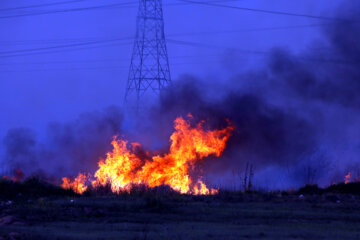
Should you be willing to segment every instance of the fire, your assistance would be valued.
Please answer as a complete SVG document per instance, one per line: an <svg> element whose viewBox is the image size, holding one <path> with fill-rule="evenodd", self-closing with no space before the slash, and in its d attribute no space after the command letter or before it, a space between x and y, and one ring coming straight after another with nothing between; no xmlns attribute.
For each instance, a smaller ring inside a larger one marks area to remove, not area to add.
<svg viewBox="0 0 360 240"><path fill-rule="evenodd" d="M197 182L199 183L194 186L194 191L192 192L196 195L209 195L209 194L213 195L218 193L218 190L216 189L211 189L209 190L204 183L200 180ZM200 187L197 186L199 185Z"/></svg>
<svg viewBox="0 0 360 240"><path fill-rule="evenodd" d="M20 170L22 169L16 169L15 173L14 171L14 176L11 177L7 176L3 176L3 179L15 181L13 182L21 182L24 178L25 174Z"/></svg>
<svg viewBox="0 0 360 240"><path fill-rule="evenodd" d="M81 194L87 190L87 186L85 185L87 180L87 176L85 174L79 173L78 177L73 181L66 177L62 178L63 182L61 186L62 188L67 189L71 189L75 192Z"/></svg>
<svg viewBox="0 0 360 240"><path fill-rule="evenodd" d="M349 171L348 173L345 177L345 182L344 180L345 184L346 184L350 183L351 179L351 174Z"/></svg>
<svg viewBox="0 0 360 240"><path fill-rule="evenodd" d="M105 185L109 183L113 192L130 191L132 184L144 184L152 188L161 185L167 185L176 191L183 193L199 195L210 194L217 194L217 189L209 189L199 176L196 177L191 174L195 169L197 164L205 158L212 155L218 157L221 155L232 132L234 127L230 125L224 129L218 130L206 130L203 121L192 127L189 120L185 120L179 116L174 122L174 126L175 130L170 138L170 149L168 153L153 155L147 153L145 157L140 158L137 154L137 150L141 147L139 143L134 143L130 144L124 140L114 138L112 142L113 148L112 152L107 153L106 159L100 161L98 165L99 167L94 176L93 186ZM85 182L87 181L86 176L80 174L72 183L67 177L63 179L63 187L67 188L71 188L80 193L86 190Z"/></svg>

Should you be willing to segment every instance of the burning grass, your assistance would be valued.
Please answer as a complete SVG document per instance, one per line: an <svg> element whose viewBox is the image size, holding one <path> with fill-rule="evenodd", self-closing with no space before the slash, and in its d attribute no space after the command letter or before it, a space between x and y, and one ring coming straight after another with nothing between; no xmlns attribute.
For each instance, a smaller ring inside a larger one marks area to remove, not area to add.
<svg viewBox="0 0 360 240"><path fill-rule="evenodd" d="M71 189L80 194L86 191L89 186L102 186L110 184L112 192L116 193L126 191L130 191L133 186L141 184L145 184L151 188L167 185L174 190L184 194L205 195L218 193L216 189L208 188L201 178L201 171L194 175L193 172L199 163L209 156L214 156L219 157L225 149L227 141L231 135L234 128L230 123L228 127L218 130L208 130L204 125L203 121L194 126L190 122L193 116L189 115L189 121L179 117L174 122L174 126L175 130L170 138L171 145L168 153L160 154L154 154L147 151L142 151L140 143L129 143L122 139L118 139L114 138L112 142L113 150L107 154L107 158L99 161L98 168L94 175L80 173L75 179L63 178L62 188ZM143 152L142 156L138 153Z"/></svg>
<svg viewBox="0 0 360 240"><path fill-rule="evenodd" d="M297 190L264 192L256 191L231 191L220 188L216 194L208 195L194 195L190 193L183 194L167 185L162 185L155 187L150 187L146 184L138 184L132 183L129 188L114 193L110 181L103 185L90 185L81 195L70 189L65 189L59 186L47 182L36 177L30 177L21 182L8 179L0 179L0 200L13 200L45 198L59 198L70 197L74 198L83 197L112 197L131 196L135 197L142 196L167 197L167 196L180 198L190 196L195 199L215 199L227 201L250 201L266 201L275 197L281 196L287 199L297 199L301 194L308 197L333 195L342 196L355 196L360 197L360 182L341 183L335 184L325 188L318 187L317 185L307 185Z"/></svg>
<svg viewBox="0 0 360 240"><path fill-rule="evenodd" d="M360 182L351 182L350 173L345 178L345 182L322 189L315 185L308 185L296 191L257 192L251 191L253 171L252 166L246 168L244 180L244 192L210 188L203 182L201 171L196 174L192 174L198 164L209 156L220 157L233 130L231 125L221 130L210 130L205 127L203 122L193 126L190 121L179 118L175 121L175 131L171 137L170 149L167 153L157 154L143 151L138 143L131 144L121 139L116 139L112 142L113 150L107 154L107 158L100 161L98 170L92 175L81 172L75 179L63 178L62 187L53 185L36 178L25 179L21 171L17 171L15 176L0 180L0 238L11 239L98 239L241 239L358 239L360 219Z"/></svg>
<svg viewBox="0 0 360 240"><path fill-rule="evenodd" d="M103 239L217 239L342 239L355 239L359 236L360 212L360 183L342 183L323 189L313 185L309 185L296 191L273 192L239 191L228 191L220 189L216 195L202 195L182 194L169 186L163 185L152 188L145 184L133 184L129 191L113 192L111 184L89 186L82 195L73 192L45 182L35 178L30 178L20 182L4 179L0 181L0 236L9 239L16 235L18 239L84 239L88 240Z"/></svg>

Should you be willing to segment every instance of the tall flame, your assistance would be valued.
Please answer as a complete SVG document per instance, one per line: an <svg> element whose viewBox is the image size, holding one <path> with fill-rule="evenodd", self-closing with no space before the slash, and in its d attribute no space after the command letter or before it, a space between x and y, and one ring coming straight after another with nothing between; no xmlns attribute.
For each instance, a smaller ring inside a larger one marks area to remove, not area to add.
<svg viewBox="0 0 360 240"><path fill-rule="evenodd" d="M191 126L190 121L179 117L174 122L175 131L170 138L171 145L168 153L160 155L146 156L145 159L141 158L136 154L136 149L141 145L137 143L128 144L125 140L119 140L115 138L112 142L113 148L112 152L107 153L107 158L99 162L99 168L94 175L95 180L91 183L94 186L110 184L113 192L117 192L130 190L132 184L145 184L152 188L161 185L167 185L176 191L182 193L199 194L213 194L218 191L215 189L208 189L201 179L201 176L194 177L191 173L199 161L211 155L219 157L222 153L233 130L233 125L220 130L205 130L202 121L194 127ZM63 180L63 187L72 188L81 193L87 189L83 187L86 180L82 174L72 182L65 178Z"/></svg>

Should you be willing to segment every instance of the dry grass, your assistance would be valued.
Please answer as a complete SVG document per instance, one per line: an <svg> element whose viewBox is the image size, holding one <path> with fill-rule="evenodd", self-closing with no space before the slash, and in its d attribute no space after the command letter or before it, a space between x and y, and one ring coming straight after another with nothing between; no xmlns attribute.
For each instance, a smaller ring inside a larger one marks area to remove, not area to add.
<svg viewBox="0 0 360 240"><path fill-rule="evenodd" d="M30 200L18 199L8 206L4 202L0 208L2 217L7 216L13 216L18 220L17 224L0 225L0 236L10 239L8 234L15 232L20 234L19 239L84 239L88 240L103 239L177 239L181 240L222 239L360 239L360 214L359 197L351 195L305 195L302 199L296 194L281 195L277 193L270 194L222 192L216 196L202 196L196 197L169 193L140 191L136 193L102 197L52 198L41 198Z"/></svg>

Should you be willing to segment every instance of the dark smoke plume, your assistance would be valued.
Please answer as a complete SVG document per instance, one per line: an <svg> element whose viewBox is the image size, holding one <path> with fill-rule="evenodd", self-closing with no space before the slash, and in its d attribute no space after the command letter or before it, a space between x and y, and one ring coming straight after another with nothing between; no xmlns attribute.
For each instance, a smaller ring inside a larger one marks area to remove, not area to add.
<svg viewBox="0 0 360 240"><path fill-rule="evenodd" d="M221 159L210 159L204 163L204 170L215 176L211 180L216 183L230 174L234 169L242 172L247 161L255 166L255 184L268 188L287 187L310 183L328 184L334 181L341 181L346 172L360 167L360 110L360 24L359 17L360 3L352 3L343 7L338 19L349 19L345 21L332 21L323 26L323 38L311 44L305 52L298 54L279 48L273 49L260 68L248 73L239 73L228 80L218 77L223 84L212 85L207 81L186 74L175 81L173 86L162 94L158 105L154 105L149 111L136 120L129 118L126 127L122 128L123 114L118 108L110 108L101 112L83 114L75 121L65 124L54 123L50 124L44 141L39 141L29 129L11 129L5 138L5 161L11 163L12 168L21 167L25 173L39 170L56 175L75 175L79 172L93 172L99 159L111 148L110 141L114 135L124 134L131 141L138 141L147 148L161 150L169 145L168 139L173 129L173 119L192 113L196 120L205 120L213 129L225 126L228 118L236 128Z"/></svg>
<svg viewBox="0 0 360 240"><path fill-rule="evenodd" d="M212 169L221 172L243 167L247 161L253 163L259 171L265 174L286 175L286 180L291 184L318 183L329 183L334 180L340 180L356 161L359 165L360 146L358 138L360 131L360 112L360 27L359 14L348 14L348 10L345 6L339 16L348 21L339 21L324 25L323 32L323 39L309 46L309 51L298 54L294 54L284 49L277 48L273 50L266 60L265 67L254 72L239 74L215 90L205 81L188 75L180 78L174 86L163 94L159 105L150 110L154 120L161 116L159 127L153 126L154 131L160 131L177 116L192 113L197 119L204 119L211 123L214 128L226 124L225 119L230 119L237 129L230 140L223 159L211 161ZM226 84L230 84L232 88L227 90Z"/></svg>

